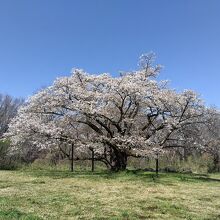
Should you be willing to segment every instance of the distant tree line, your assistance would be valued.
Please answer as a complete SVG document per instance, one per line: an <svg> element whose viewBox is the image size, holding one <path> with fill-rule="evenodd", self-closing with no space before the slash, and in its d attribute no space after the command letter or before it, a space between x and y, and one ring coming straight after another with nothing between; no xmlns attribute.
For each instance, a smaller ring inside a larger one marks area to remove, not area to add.
<svg viewBox="0 0 220 220"><path fill-rule="evenodd" d="M12 118L13 118L16 116L18 108L24 103L24 100L22 99L14 98L8 95L6 95L0 94L0 167L3 168L7 168L11 166L12 164L12 160L11 162L12 157L10 155L9 157L10 145L10 140L8 139L3 141L3 135L8 129L9 124Z"/></svg>

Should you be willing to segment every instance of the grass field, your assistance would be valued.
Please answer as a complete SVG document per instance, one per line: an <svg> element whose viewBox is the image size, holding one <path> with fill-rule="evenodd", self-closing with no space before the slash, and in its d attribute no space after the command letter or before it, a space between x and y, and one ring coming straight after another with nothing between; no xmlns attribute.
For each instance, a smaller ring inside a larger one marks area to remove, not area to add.
<svg viewBox="0 0 220 220"><path fill-rule="evenodd" d="M138 172L129 171L118 173L97 172L93 174L89 172L79 172L71 173L66 171L46 170L24 170L22 171L0 171L0 219L54 219L153 219L168 219L172 220L177 219L208 219L212 220L216 219L220 219L220 174L210 175L168 174L162 173L157 179L153 173L140 171Z"/></svg>

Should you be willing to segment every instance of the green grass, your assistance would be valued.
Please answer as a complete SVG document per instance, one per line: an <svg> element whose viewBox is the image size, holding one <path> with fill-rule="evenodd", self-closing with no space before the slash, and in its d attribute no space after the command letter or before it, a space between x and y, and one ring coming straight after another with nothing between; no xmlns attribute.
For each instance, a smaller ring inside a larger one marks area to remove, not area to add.
<svg viewBox="0 0 220 220"><path fill-rule="evenodd" d="M51 170L24 170L22 171L0 171L0 219L23 219L27 220L50 219L115 219L169 219L173 220L178 219L182 219L215 220L220 219L220 174L211 175L181 174L167 174L163 173L157 178L153 173L140 171L129 171L118 173L110 173L102 171L93 174L87 171L83 171L71 173L67 171Z"/></svg>

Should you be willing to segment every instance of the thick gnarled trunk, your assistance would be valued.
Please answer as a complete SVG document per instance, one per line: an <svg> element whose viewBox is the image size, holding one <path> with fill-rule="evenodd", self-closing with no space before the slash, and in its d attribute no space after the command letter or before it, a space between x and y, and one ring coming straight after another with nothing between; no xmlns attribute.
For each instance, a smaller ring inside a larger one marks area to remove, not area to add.
<svg viewBox="0 0 220 220"><path fill-rule="evenodd" d="M111 170L114 171L122 171L126 169L127 165L127 154L125 152L117 151L119 150L114 150L113 155L111 155Z"/></svg>
<svg viewBox="0 0 220 220"><path fill-rule="evenodd" d="M218 153L217 153L215 154L214 155L213 160L214 168L213 166L213 171L219 172L220 170L220 163L219 165L220 161L220 157Z"/></svg>

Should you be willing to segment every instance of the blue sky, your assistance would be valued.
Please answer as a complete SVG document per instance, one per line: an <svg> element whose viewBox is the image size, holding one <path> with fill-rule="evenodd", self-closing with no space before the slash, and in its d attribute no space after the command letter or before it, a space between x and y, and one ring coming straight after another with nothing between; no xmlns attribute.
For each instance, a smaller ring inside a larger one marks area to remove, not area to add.
<svg viewBox="0 0 220 220"><path fill-rule="evenodd" d="M97 0L0 0L0 92L7 93L16 97L26 97L42 87L50 85L57 76L69 75L73 67L82 68L88 72L95 73L108 72L115 76L121 70L133 70L137 68L138 57L143 53L153 50L157 55L157 62L165 66L160 76L161 79L170 79L172 87L181 90L188 88L196 91L201 94L208 104L220 107L220 71L219 67L220 61L220 0Z"/></svg>

